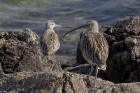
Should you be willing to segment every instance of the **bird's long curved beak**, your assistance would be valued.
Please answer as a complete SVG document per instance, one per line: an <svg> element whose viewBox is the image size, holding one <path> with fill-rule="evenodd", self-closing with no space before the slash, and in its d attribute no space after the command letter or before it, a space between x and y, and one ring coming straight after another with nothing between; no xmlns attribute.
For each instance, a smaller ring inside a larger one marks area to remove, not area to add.
<svg viewBox="0 0 140 93"><path fill-rule="evenodd" d="M87 27L87 25L83 25L81 26L80 26L76 28L71 30L64 34L62 38L68 34L69 33L81 28Z"/></svg>
<svg viewBox="0 0 140 93"><path fill-rule="evenodd" d="M55 27L59 27L66 28L73 28L69 26L64 26L56 24L55 23Z"/></svg>

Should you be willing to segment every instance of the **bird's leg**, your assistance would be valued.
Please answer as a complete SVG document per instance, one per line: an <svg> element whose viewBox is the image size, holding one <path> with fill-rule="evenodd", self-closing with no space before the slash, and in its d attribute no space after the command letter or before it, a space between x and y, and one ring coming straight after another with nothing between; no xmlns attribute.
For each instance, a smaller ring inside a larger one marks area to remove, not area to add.
<svg viewBox="0 0 140 93"><path fill-rule="evenodd" d="M94 87L96 87L96 81L98 73L98 70L99 68L96 64L95 75Z"/></svg>
<svg viewBox="0 0 140 93"><path fill-rule="evenodd" d="M94 69L92 63L91 65L90 72L88 76L89 82L90 80L90 76L92 73Z"/></svg>
<svg viewBox="0 0 140 93"><path fill-rule="evenodd" d="M91 65L91 69L89 75L89 77L92 73L94 69L92 63Z"/></svg>
<svg viewBox="0 0 140 93"><path fill-rule="evenodd" d="M98 72L99 67L97 66L96 65L95 76L95 80L97 78Z"/></svg>

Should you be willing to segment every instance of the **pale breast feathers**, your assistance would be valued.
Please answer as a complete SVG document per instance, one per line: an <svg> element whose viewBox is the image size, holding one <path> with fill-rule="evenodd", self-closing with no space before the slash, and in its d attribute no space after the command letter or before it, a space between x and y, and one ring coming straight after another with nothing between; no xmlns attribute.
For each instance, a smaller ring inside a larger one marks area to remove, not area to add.
<svg viewBox="0 0 140 93"><path fill-rule="evenodd" d="M59 43L58 37L56 33L54 32L46 32L46 34L45 32L41 38L42 40L41 41L41 45L43 49L44 52L49 52L47 53L51 54L57 51L59 49L56 49L56 44L58 43ZM60 44L58 44L58 45L59 45ZM58 48L59 48L59 47L58 46Z"/></svg>

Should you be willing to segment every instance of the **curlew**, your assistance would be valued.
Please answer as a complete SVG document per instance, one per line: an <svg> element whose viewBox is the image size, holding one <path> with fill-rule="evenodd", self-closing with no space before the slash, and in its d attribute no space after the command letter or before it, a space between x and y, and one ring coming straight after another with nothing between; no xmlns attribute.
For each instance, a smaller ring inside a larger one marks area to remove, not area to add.
<svg viewBox="0 0 140 93"><path fill-rule="evenodd" d="M91 66L91 70L89 74L89 76L90 76L94 69L93 66L96 66L95 73L95 81L96 83L97 73L98 75L98 70L99 68L103 68L106 64L106 59L107 61L109 51L109 47L107 41L104 36L104 35L99 32L99 29L97 21L93 20L89 20L91 21L86 22L86 24L82 26L78 27L67 32L63 37L70 32L74 31L81 28L87 28L86 32L81 36L80 42L79 46L80 44L80 49L83 56Z"/></svg>
<svg viewBox="0 0 140 93"><path fill-rule="evenodd" d="M45 26L45 30L43 34L40 39L41 49L44 54L50 56L51 54L51 56L55 54L55 52L59 49L60 45L59 39L53 28L56 27L64 27L64 26L59 25L55 24L56 23L52 20L48 20ZM65 27L65 28L69 28L67 27Z"/></svg>

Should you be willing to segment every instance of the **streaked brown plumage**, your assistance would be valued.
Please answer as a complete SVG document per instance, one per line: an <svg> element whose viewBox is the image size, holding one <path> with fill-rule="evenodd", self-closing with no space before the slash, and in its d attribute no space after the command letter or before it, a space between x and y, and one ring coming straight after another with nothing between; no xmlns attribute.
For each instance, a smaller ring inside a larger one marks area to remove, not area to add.
<svg viewBox="0 0 140 93"><path fill-rule="evenodd" d="M52 55L53 54L59 49L60 45L59 39L57 35L53 29L54 27L58 27L60 25L55 24L53 20L49 20L46 24L44 33L43 34L40 39L41 47L43 53L47 55Z"/></svg>
<svg viewBox="0 0 140 93"><path fill-rule="evenodd" d="M96 70L95 75L96 73L95 78L95 82L97 77L98 71L99 66L101 69L105 64L106 66L106 61L108 57L109 49L108 43L107 42L105 38L99 31L98 25L97 21L93 20L88 21L85 25L84 25L74 29L66 33L63 37L70 32L74 31L81 28L86 27L88 30L81 36L80 43L80 49L84 58L86 59L91 66L91 70L89 74L90 76L91 74L92 73L94 69L93 68L94 64L96 66Z"/></svg>
<svg viewBox="0 0 140 93"><path fill-rule="evenodd" d="M86 60L89 59L93 61L92 63L92 65L94 61L96 64L97 65L100 67L101 67L101 65L105 64L108 57L108 44L106 40L102 34L100 33L95 33L91 31L90 31L88 32L87 32L83 35L82 36L80 42L80 48L82 53L82 55L83 53L86 58Z"/></svg>

